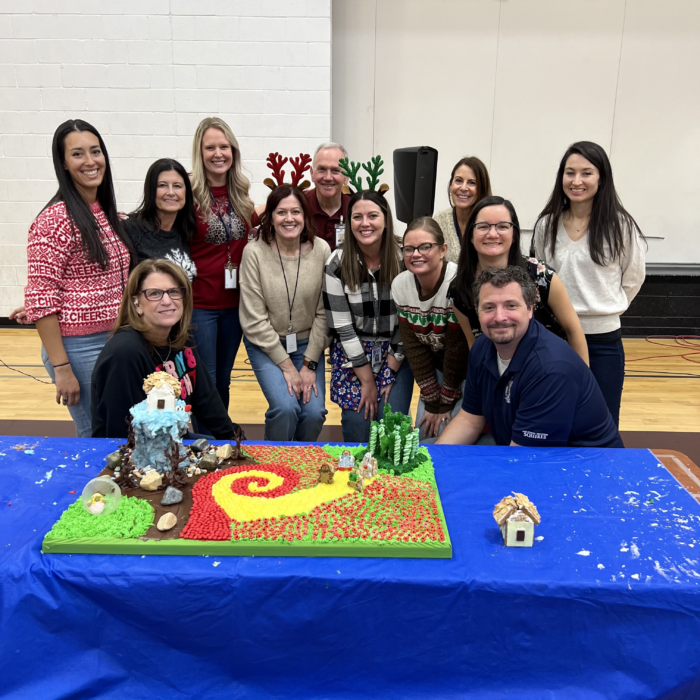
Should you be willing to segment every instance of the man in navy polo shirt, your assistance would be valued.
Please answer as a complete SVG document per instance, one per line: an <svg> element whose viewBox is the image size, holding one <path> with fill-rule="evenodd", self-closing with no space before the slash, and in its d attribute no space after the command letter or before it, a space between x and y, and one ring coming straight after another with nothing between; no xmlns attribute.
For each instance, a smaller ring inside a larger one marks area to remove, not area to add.
<svg viewBox="0 0 700 700"><path fill-rule="evenodd" d="M489 425L497 445L556 447L624 447L594 376L578 354L565 342L547 330L533 318L533 307L536 297L536 287L525 269L513 266L503 269L482 271L474 286L474 296L483 333L475 342L470 353L469 365L461 411L446 427L437 444L474 444L482 434L485 424Z"/></svg>

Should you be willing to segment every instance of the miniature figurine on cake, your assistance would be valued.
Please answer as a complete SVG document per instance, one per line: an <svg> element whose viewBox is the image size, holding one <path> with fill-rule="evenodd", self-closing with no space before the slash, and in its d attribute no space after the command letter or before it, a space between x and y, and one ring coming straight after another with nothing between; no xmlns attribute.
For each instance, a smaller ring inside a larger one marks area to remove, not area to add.
<svg viewBox="0 0 700 700"><path fill-rule="evenodd" d="M131 455L131 461L135 469L142 471L153 468L161 474L169 472L177 458L180 470L189 467L189 451L182 444L182 437L187 431L190 418L185 402L179 399L181 388L180 382L166 372L155 372L146 377L143 388L147 398L130 409L135 446ZM179 457L174 457L172 441L175 443Z"/></svg>
<svg viewBox="0 0 700 700"><path fill-rule="evenodd" d="M348 449L344 449L339 459L338 464L339 469L353 469L355 465L355 458Z"/></svg>
<svg viewBox="0 0 700 700"><path fill-rule="evenodd" d="M334 480L335 466L329 461L325 461L319 469L318 483L334 484Z"/></svg>
<svg viewBox="0 0 700 700"><path fill-rule="evenodd" d="M536 507L524 494L513 492L513 496L504 497L495 507L493 513L495 519L500 528L506 546L517 547L533 547L534 535L534 526L540 523L541 519Z"/></svg>
<svg viewBox="0 0 700 700"><path fill-rule="evenodd" d="M373 458L371 451L368 451L365 455L357 471L359 475L365 478L373 478L377 476L378 470L378 464L377 459Z"/></svg>

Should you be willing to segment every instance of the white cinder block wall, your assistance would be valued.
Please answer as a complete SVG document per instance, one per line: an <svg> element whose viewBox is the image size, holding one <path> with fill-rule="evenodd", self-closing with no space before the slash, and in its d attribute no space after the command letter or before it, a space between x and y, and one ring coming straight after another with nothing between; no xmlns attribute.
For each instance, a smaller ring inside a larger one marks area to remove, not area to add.
<svg viewBox="0 0 700 700"><path fill-rule="evenodd" d="M331 28L330 0L1 0L0 5L0 317L22 303L26 277L26 243L29 224L57 189L50 154L53 130L65 119L81 118L95 125L104 137L113 166L118 204L125 212L133 209L139 200L147 167L158 157L175 157L189 169L193 133L200 119L217 114L228 122L238 138L255 202L263 202L268 189L260 183L269 174L264 161L271 150L295 156L330 138Z"/></svg>

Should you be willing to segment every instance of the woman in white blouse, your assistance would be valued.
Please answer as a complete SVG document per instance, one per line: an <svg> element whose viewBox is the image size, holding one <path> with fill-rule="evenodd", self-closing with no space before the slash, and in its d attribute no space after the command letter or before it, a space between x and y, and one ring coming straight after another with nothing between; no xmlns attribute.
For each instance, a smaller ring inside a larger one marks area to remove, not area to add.
<svg viewBox="0 0 700 700"><path fill-rule="evenodd" d="M532 243L532 253L556 270L567 291L580 320L587 342L591 369L598 382L614 421L618 425L625 364L620 317L627 309L641 287L645 276L645 239L635 220L624 208L615 190L610 162L604 150L595 143L583 141L570 146L561 160L554 189L547 204L536 222Z"/></svg>

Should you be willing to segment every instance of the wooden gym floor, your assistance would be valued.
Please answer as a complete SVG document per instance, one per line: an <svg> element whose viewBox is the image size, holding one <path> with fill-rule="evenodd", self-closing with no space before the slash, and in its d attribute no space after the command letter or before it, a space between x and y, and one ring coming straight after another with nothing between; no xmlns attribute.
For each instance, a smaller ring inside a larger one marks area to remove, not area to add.
<svg viewBox="0 0 700 700"><path fill-rule="evenodd" d="M620 431L694 433L700 432L700 340L684 342L692 347L682 348L669 338L655 341L663 346L652 344L644 339L624 339L624 345L627 358L625 388L623 394ZM35 421L37 429L31 434L47 434L38 423L70 420L67 409L56 404L54 389L50 383L41 383L0 365L0 434L7 421ZM235 422L248 425L263 424L267 405L248 363L245 348L241 345L232 375L230 416ZM44 382L50 382L40 359L40 340L35 329L9 329L0 329L0 359L3 363L36 377ZM328 372L326 387L328 415L326 426L340 426L340 413L336 405L328 399ZM414 414L419 392L416 387L414 394Z"/></svg>

